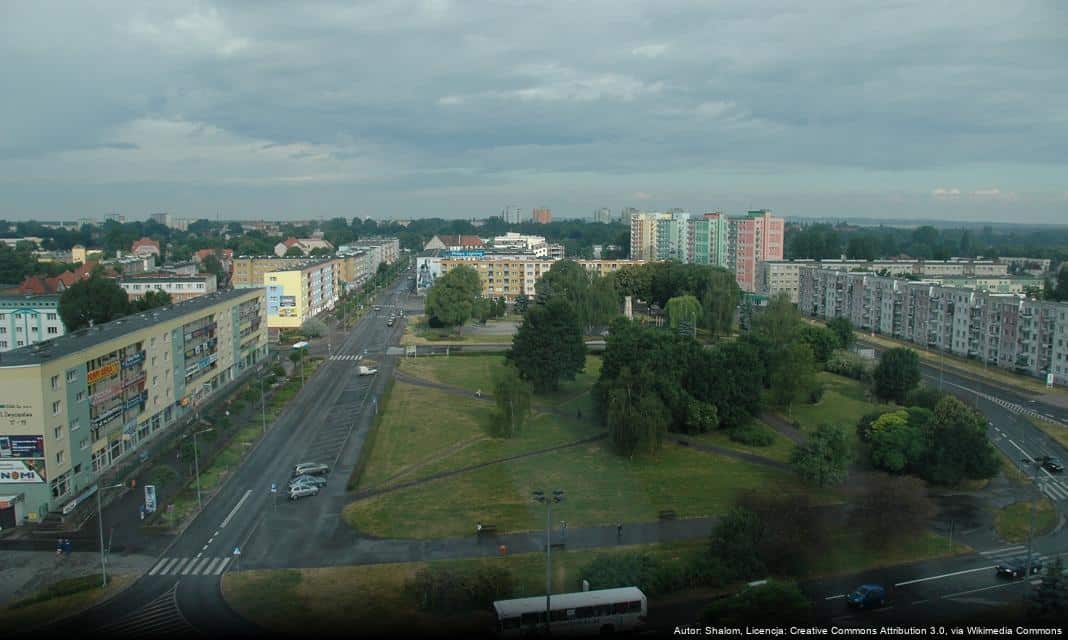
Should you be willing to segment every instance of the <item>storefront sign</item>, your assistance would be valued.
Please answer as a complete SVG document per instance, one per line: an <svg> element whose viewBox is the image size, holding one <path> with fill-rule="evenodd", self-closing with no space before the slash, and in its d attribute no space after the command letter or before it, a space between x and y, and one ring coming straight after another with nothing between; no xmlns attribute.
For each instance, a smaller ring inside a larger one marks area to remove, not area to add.
<svg viewBox="0 0 1068 640"><path fill-rule="evenodd" d="M123 406L119 405L109 410L91 421L91 427L95 428L108 422L118 416L123 410Z"/></svg>
<svg viewBox="0 0 1068 640"><path fill-rule="evenodd" d="M156 489L155 485L145 485L144 489L145 493L145 511L150 514L155 512L157 508L157 502Z"/></svg>
<svg viewBox="0 0 1068 640"><path fill-rule="evenodd" d="M145 391L132 398L128 399L125 404L125 409L128 410L136 407L144 403L147 399L147 391Z"/></svg>
<svg viewBox="0 0 1068 640"><path fill-rule="evenodd" d="M44 449L43 436L37 435L12 435L10 436L0 436L0 459L17 458L44 458Z"/></svg>
<svg viewBox="0 0 1068 640"><path fill-rule="evenodd" d="M118 373L120 369L120 366L118 362L113 362L88 372L87 377L87 384L93 384L101 380L105 379Z"/></svg>
<svg viewBox="0 0 1068 640"><path fill-rule="evenodd" d="M105 389L91 396L90 401L92 405L98 405L112 398L121 391L121 387L117 385Z"/></svg>
<svg viewBox="0 0 1068 640"><path fill-rule="evenodd" d="M145 382L147 374L142 374L136 378L127 381L123 383L122 388L126 389L135 385Z"/></svg>
<svg viewBox="0 0 1068 640"><path fill-rule="evenodd" d="M127 368L134 366L140 363L145 360L145 352L140 352L126 358L123 362L122 367Z"/></svg>
<svg viewBox="0 0 1068 640"><path fill-rule="evenodd" d="M0 483L14 483L45 482L45 461L41 459L29 459L21 460L5 459L0 461Z"/></svg>

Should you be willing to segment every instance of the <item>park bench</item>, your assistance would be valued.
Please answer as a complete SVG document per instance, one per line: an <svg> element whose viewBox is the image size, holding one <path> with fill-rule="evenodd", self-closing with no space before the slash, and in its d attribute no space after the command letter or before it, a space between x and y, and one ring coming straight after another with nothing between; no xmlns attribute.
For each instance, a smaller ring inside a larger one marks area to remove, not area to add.
<svg viewBox="0 0 1068 640"><path fill-rule="evenodd" d="M480 528L476 530L477 535L482 535L495 534L497 531L497 526L493 524L481 524Z"/></svg>
<svg viewBox="0 0 1068 640"><path fill-rule="evenodd" d="M659 510L658 515L659 520L674 520L678 517L674 509L668 509L666 510Z"/></svg>

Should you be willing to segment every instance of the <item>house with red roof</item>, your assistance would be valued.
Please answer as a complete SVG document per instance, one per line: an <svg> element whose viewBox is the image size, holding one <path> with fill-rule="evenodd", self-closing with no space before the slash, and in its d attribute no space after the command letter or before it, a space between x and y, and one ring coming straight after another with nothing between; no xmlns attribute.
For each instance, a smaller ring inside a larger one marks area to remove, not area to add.
<svg viewBox="0 0 1068 640"><path fill-rule="evenodd" d="M160 243L148 237L143 237L140 239L135 241L131 247L131 253L136 255L143 256L150 254L154 254L156 257L160 257Z"/></svg>
<svg viewBox="0 0 1068 640"><path fill-rule="evenodd" d="M436 235L424 245L424 250L431 250L464 251L484 248L484 243L478 236L470 235Z"/></svg>

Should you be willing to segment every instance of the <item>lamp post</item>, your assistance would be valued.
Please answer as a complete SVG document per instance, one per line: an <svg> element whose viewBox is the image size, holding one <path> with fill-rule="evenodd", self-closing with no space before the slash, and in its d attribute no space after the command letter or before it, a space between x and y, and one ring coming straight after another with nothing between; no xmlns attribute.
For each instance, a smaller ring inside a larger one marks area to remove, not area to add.
<svg viewBox="0 0 1068 640"><path fill-rule="evenodd" d="M209 428L198 431L195 431L191 434L193 438L195 471L197 489L198 507L198 511L202 511L202 501L201 488L199 474L198 449L196 437L200 434L212 431L214 431L214 428ZM183 439L189 436L188 434L182 437Z"/></svg>
<svg viewBox="0 0 1068 640"><path fill-rule="evenodd" d="M102 587L107 587L107 576L106 561L103 532L102 515L102 510L101 493L105 490L123 487L122 483L117 484L104 487L97 486L96 497L98 516L98 521L102 578Z"/></svg>
<svg viewBox="0 0 1068 640"><path fill-rule="evenodd" d="M551 508L552 504L562 502L565 494L563 490L553 490L552 495L548 497L540 490L536 490L532 492L532 500L546 504L546 633L550 634L551 616Z"/></svg>
<svg viewBox="0 0 1068 640"><path fill-rule="evenodd" d="M260 385L261 408L262 426L262 430L265 435L266 431L266 425L267 427L266 416L265 404L264 387L263 389L264 382L265 372L261 372L259 379Z"/></svg>

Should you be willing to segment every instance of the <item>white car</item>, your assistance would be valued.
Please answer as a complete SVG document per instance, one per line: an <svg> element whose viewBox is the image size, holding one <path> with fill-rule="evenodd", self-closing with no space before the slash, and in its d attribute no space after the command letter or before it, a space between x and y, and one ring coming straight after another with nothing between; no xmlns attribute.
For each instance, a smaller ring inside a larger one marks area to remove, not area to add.
<svg viewBox="0 0 1068 640"><path fill-rule="evenodd" d="M301 484L289 488L288 497L291 500L296 500L303 497L314 496L318 494L320 488L307 484Z"/></svg>

